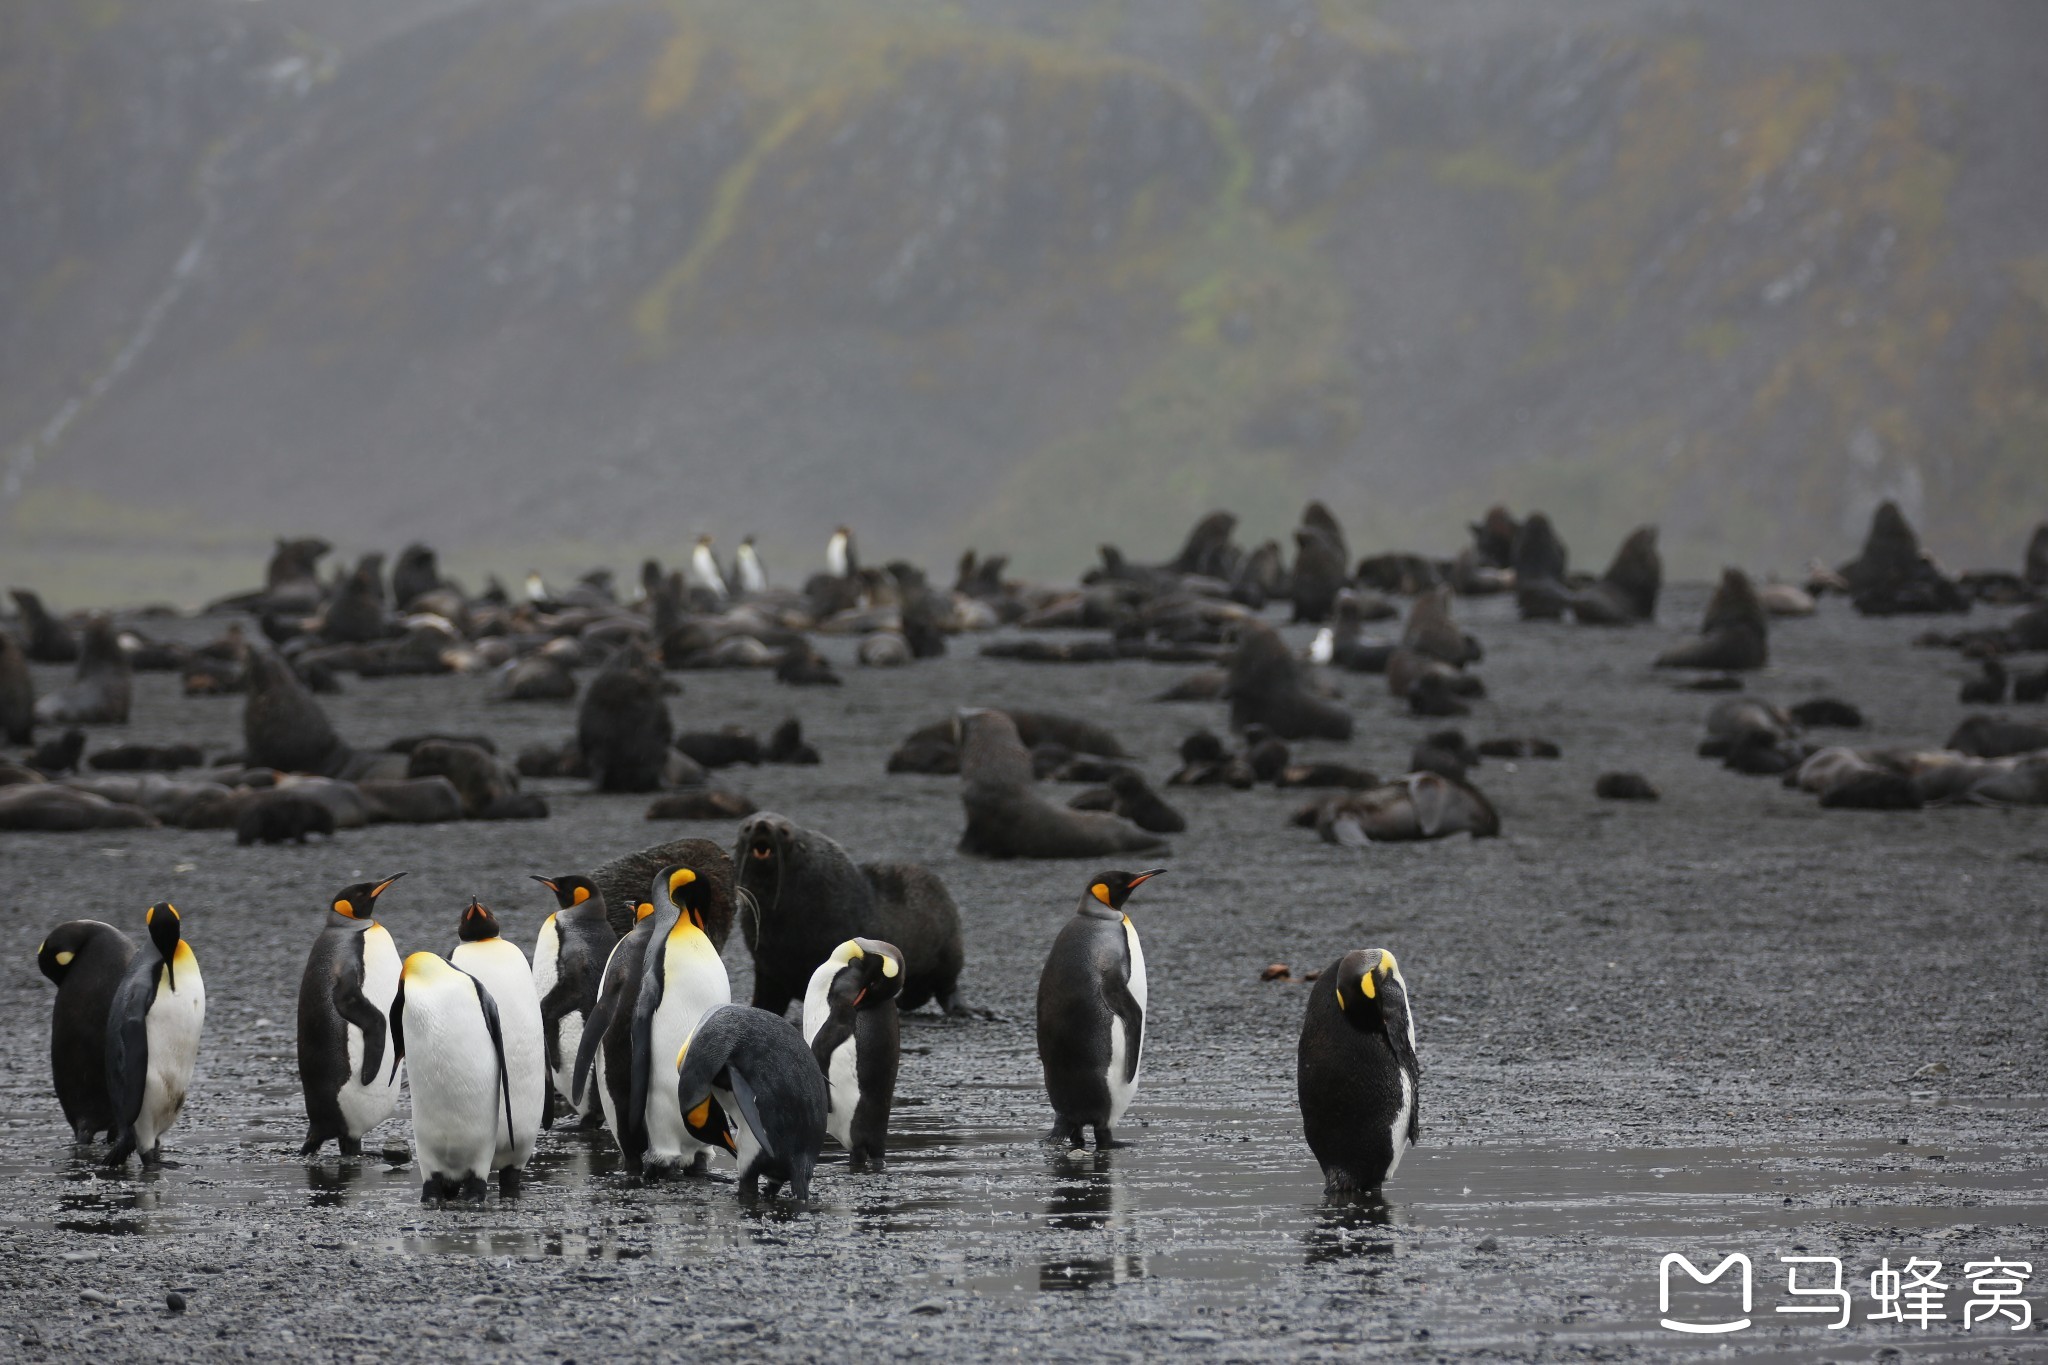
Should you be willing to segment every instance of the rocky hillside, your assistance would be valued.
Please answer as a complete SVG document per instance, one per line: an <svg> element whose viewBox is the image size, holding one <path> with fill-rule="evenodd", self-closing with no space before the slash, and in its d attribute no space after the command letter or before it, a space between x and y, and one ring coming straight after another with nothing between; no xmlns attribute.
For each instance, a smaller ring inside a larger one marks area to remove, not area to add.
<svg viewBox="0 0 2048 1365"><path fill-rule="evenodd" d="M433 537L456 564L551 567L680 551L697 532L756 533L793 576L841 520L873 551L945 560L970 541L1045 573L1074 573L1102 538L1161 552L1209 505L1237 507L1254 535L1281 533L1311 493L1331 499L1361 545L1447 546L1487 501L1545 506L1586 560L1652 518L1680 572L1844 555L1879 497L1897 496L1945 556L2002 563L2048 509L2048 212L2032 131L2048 124L2048 97L2030 66L2048 19L2027 3L1973 5L1965 18L1922 5L1346 3L1199 5L1182 0L847 0L485 0L420 8L374 0L21 0L0 17L0 574L67 594L195 597L251 574L242 551L284 528L319 532L345 546Z"/></svg>

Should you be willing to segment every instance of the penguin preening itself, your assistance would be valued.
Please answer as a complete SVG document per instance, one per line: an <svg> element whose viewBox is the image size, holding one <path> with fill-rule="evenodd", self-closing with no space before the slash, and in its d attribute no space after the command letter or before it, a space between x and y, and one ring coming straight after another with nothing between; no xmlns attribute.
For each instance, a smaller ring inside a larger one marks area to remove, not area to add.
<svg viewBox="0 0 2048 1365"><path fill-rule="evenodd" d="M1147 998L1146 970L1138 935L1123 907L1135 888L1166 869L1139 872L1105 871L1091 880L1074 915L1057 935L1041 975L1036 1006L1038 1053L1057 1122L1049 1138L1081 1148L1083 1125L1093 1127L1098 1150L1117 1146L1111 1132L1135 1094L1140 1069Z"/></svg>
<svg viewBox="0 0 2048 1365"><path fill-rule="evenodd" d="M332 1138L344 1156L360 1155L364 1135L391 1116L397 1105L401 1076L396 1047L390 1042L390 1014L403 965L390 934L373 918L377 898L405 873L351 886L337 892L304 968L298 997L297 1056L309 1127L300 1155L311 1156Z"/></svg>
<svg viewBox="0 0 2048 1365"><path fill-rule="evenodd" d="M556 896L559 909L545 920L537 937L531 969L540 1005L547 1068L562 1099L588 1124L597 1121L601 1111L593 1089L579 1106L573 1099L574 1064L584 1030L595 1008L607 959L619 940L609 922L603 893L590 878L578 874L553 878L532 877Z"/></svg>
<svg viewBox="0 0 2048 1365"><path fill-rule="evenodd" d="M630 1171L637 1174L645 1147L644 1125L630 1107L632 1067L632 1026L644 969L645 951L656 925L653 901L642 899L632 904L633 927L620 938L605 963L596 1005L585 1024L572 1072L571 1103L580 1107L594 1094L606 1125Z"/></svg>
<svg viewBox="0 0 2048 1365"><path fill-rule="evenodd" d="M656 874L649 898L668 905L645 949L643 975L633 1012L632 1079L628 1111L642 1117L645 1145L640 1161L643 1174L680 1173L685 1167L700 1172L708 1166L711 1145L692 1133L687 1116L694 1104L678 1109L666 1064L680 1051L707 1012L731 1001L730 983L724 964L704 929L710 886L692 867L676 864Z"/></svg>
<svg viewBox="0 0 2048 1365"><path fill-rule="evenodd" d="M887 1132L900 1056L900 1027L896 999L905 975L901 954L893 945L875 939L851 939L841 944L812 974L803 1005L802 1033L828 1084L827 1132L849 1152L851 1170L883 1170Z"/></svg>
<svg viewBox="0 0 2048 1365"><path fill-rule="evenodd" d="M1392 954L1380 948L1350 951L1321 974L1309 997L1298 1052L1298 1091L1306 1138L1324 1171L1327 1193L1334 1195L1372 1194L1393 1174L1406 1150L1419 1140L1419 1071L1412 1014L1405 982Z"/></svg>
<svg viewBox="0 0 2048 1365"><path fill-rule="evenodd" d="M180 915L169 902L159 902L144 913L153 952L137 953L116 989L107 1019L106 1083L114 1108L114 1139L106 1164L121 1166L131 1153L140 1152L145 1166L162 1164L161 1139L181 1111L196 1061L205 1010L205 988L196 957L181 935Z"/></svg>
<svg viewBox="0 0 2048 1365"><path fill-rule="evenodd" d="M825 1078L796 1030L778 1015L748 1006L725 1005L709 1011L676 1055L677 1077L674 1094L682 1113L701 1111L712 1100L732 1118L730 1144L739 1164L739 1193L744 1199L756 1197L759 1179L766 1177L771 1201L786 1180L798 1202L808 1198L809 1182L825 1137L829 1103Z"/></svg>
<svg viewBox="0 0 2048 1365"><path fill-rule="evenodd" d="M107 1028L112 1001L136 952L134 942L118 928L100 921L76 920L57 925L38 948L38 969L58 987L51 1024L50 1055L54 1084L61 1109L77 1143L86 1144L102 1131L111 1135L117 1128L115 1105L108 1085Z"/></svg>
<svg viewBox="0 0 2048 1365"><path fill-rule="evenodd" d="M511 1099L498 1006L484 984L431 952L415 952L405 959L398 993L391 1014L394 1047L401 1059L409 1061L415 1150L423 1173L422 1202L484 1199L502 1132L512 1128Z"/></svg>
<svg viewBox="0 0 2048 1365"><path fill-rule="evenodd" d="M460 919L459 942L449 959L452 966L476 979L497 1005L501 1059L506 1095L502 1127L498 1128L492 1166L499 1176L500 1194L516 1194L534 1148L545 1110L548 1086L542 1016L532 974L523 951L500 936L493 913L473 898Z"/></svg>

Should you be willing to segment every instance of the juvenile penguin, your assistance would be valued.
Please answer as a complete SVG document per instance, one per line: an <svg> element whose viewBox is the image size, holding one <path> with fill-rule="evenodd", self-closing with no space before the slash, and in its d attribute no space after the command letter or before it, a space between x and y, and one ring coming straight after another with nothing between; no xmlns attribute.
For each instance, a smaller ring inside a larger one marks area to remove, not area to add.
<svg viewBox="0 0 2048 1365"><path fill-rule="evenodd" d="M646 950L656 927L653 902L637 898L624 911L632 916L630 930L620 938L607 959L601 979L597 1002L584 1026L573 1069L570 1102L580 1108L595 1098L605 1123L629 1168L637 1172L645 1144L644 1127L630 1106L632 1071L632 1027L643 974Z"/></svg>
<svg viewBox="0 0 2048 1365"><path fill-rule="evenodd" d="M796 1201L807 1200L810 1179L825 1137L828 1109L826 1080L796 1030L777 1015L750 1007L726 1005L710 1011L676 1054L677 1077L673 1094L681 1113L692 1113L714 1100L731 1118L731 1148L738 1161L740 1196L752 1200L763 1177L768 1180L768 1198L772 1200L786 1180Z"/></svg>
<svg viewBox="0 0 2048 1365"><path fill-rule="evenodd" d="M50 1059L57 1098L77 1144L90 1143L98 1133L116 1131L115 1107L108 1085L107 1026L112 1000L135 954L135 943L119 929L100 921L76 920L57 925L38 948L38 969L58 987L51 1023Z"/></svg>
<svg viewBox="0 0 2048 1365"><path fill-rule="evenodd" d="M704 929L710 884L688 865L676 865L656 875L649 898L668 907L645 950L643 975L633 1015L631 1112L644 1116L645 1151L641 1159L643 1174L679 1174L686 1166L700 1172L708 1165L710 1146L691 1134L685 1115L692 1106L677 1108L667 1062L680 1051L707 1011L731 1002L730 984L724 964Z"/></svg>
<svg viewBox="0 0 2048 1365"><path fill-rule="evenodd" d="M415 1150L424 1176L422 1203L458 1199L480 1202L486 1195L501 1132L512 1128L511 1097L498 1008L490 992L476 979L431 952L415 952L405 959L392 1018L394 1045L400 1057L409 1061Z"/></svg>
<svg viewBox="0 0 2048 1365"><path fill-rule="evenodd" d="M587 1022L595 1009L605 965L619 938L608 921L605 898L592 880L579 874L551 878L533 877L554 895L560 908L543 922L536 944L531 968L541 1011L546 1064L557 1091L588 1126L601 1113L595 1091L588 1092L580 1106L572 1098L575 1060Z"/></svg>
<svg viewBox="0 0 2048 1365"><path fill-rule="evenodd" d="M1298 1049L1298 1094L1307 1141L1323 1170L1329 1195L1372 1194L1395 1172L1406 1150L1419 1140L1419 1072L1412 1015L1404 980L1392 954L1380 948L1350 951L1322 973L1310 994Z"/></svg>
<svg viewBox="0 0 2048 1365"><path fill-rule="evenodd" d="M492 1159L502 1195L516 1194L533 1151L545 1110L548 1086L542 1016L534 979L524 952L501 936L493 913L473 898L460 919L458 945L449 958L452 966L476 979L497 1005L506 1100Z"/></svg>
<svg viewBox="0 0 2048 1365"><path fill-rule="evenodd" d="M160 902L146 910L145 921L154 952L137 953L116 989L107 1018L106 1084L114 1106L114 1140L106 1161L111 1166L123 1165L130 1154L140 1152L145 1166L162 1164L161 1139L181 1110L196 1061L205 1008L205 989L196 957L181 935L179 914L169 902Z"/></svg>
<svg viewBox="0 0 2048 1365"><path fill-rule="evenodd" d="M1057 1122L1049 1138L1081 1148L1083 1125L1092 1126L1098 1151L1117 1145L1111 1133L1135 1094L1141 1063L1147 994L1144 958L1138 935L1124 907L1134 888L1165 871L1157 868L1146 872L1105 871L1091 880L1072 919L1059 932L1041 974L1036 1007L1038 1053Z"/></svg>
<svg viewBox="0 0 2048 1365"><path fill-rule="evenodd" d="M395 1112L401 1077L396 1047L390 1043L390 1014L403 965L390 934L374 918L376 899L405 873L351 886L338 892L306 962L298 997L297 1056L309 1127L300 1155L312 1156L331 1138L345 1157L361 1154L363 1136Z"/></svg>
<svg viewBox="0 0 2048 1365"><path fill-rule="evenodd" d="M803 1005L802 1033L827 1081L829 1102L827 1132L849 1152L851 1170L883 1170L887 1132L899 1062L900 1030L896 998L905 974L900 952L893 945L873 939L852 939L842 943L812 975Z"/></svg>

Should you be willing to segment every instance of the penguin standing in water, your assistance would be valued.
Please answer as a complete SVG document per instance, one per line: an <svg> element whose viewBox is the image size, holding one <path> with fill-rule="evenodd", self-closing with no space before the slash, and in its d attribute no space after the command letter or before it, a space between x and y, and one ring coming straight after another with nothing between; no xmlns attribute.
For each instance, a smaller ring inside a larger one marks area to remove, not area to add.
<svg viewBox="0 0 2048 1365"><path fill-rule="evenodd" d="M338 892L306 962L298 997L297 1056L309 1127L300 1155L313 1156L330 1138L338 1142L342 1156L360 1156L363 1136L396 1111L401 1076L396 1047L390 1044L389 1016L403 965L390 934L373 918L377 898L405 873L380 880L352 885Z"/></svg>
<svg viewBox="0 0 2048 1365"><path fill-rule="evenodd" d="M400 989L391 1014L395 1050L410 1062L413 1131L417 1156L424 1175L422 1203L451 1200L481 1201L488 1192L487 1178L494 1166L501 1132L512 1130L511 1095L498 1008L489 990L473 977L432 953L416 952L404 960Z"/></svg>
<svg viewBox="0 0 2048 1365"><path fill-rule="evenodd" d="M580 1108L593 1096L631 1174L638 1178L645 1142L644 1127L630 1106L632 1075L632 1026L643 975L647 945L652 941L656 924L653 902L641 899L633 907L634 927L618 940L604 966L597 1002L584 1027L574 1062L570 1100Z"/></svg>
<svg viewBox="0 0 2048 1365"><path fill-rule="evenodd" d="M1298 1091L1306 1138L1325 1175L1328 1195L1373 1195L1397 1168L1406 1150L1419 1140L1418 1096L1419 1072L1413 1021L1405 982L1391 953L1380 948L1349 952L1321 974L1309 997L1298 1052Z"/></svg>
<svg viewBox="0 0 2048 1365"><path fill-rule="evenodd" d="M803 1004L802 1033L829 1085L828 1133L849 1152L851 1170L882 1171L900 1052L900 1026L896 1000L904 975L901 953L893 945L872 939L849 939L813 972Z"/></svg>
<svg viewBox="0 0 2048 1365"><path fill-rule="evenodd" d="M829 1101L825 1079L797 1032L780 1016L749 1006L724 1005L709 1011L675 1056L677 1075L672 1093L681 1112L706 1111L713 1102L733 1119L729 1145L739 1163L739 1194L746 1199L757 1197L759 1180L766 1176L770 1201L786 1180L796 1201L807 1200L810 1179L825 1137Z"/></svg>
<svg viewBox="0 0 2048 1365"><path fill-rule="evenodd" d="M532 964L534 986L540 1002L546 1063L557 1092L588 1126L600 1120L600 1109L595 1089L587 1092L580 1106L572 1099L575 1060L587 1022L595 1009L606 964L619 939L609 922L603 893L589 877L574 875L553 878L533 877L556 897L560 909L544 921L537 939ZM551 1116L554 1105L549 1103L544 1118Z"/></svg>
<svg viewBox="0 0 2048 1365"><path fill-rule="evenodd" d="M643 975L633 1014L631 1112L643 1116L645 1143L643 1171L656 1175L680 1173L685 1167L699 1173L707 1167L712 1147L689 1132L688 1108L678 1108L668 1067L708 1011L731 1002L730 983L723 962L704 930L710 888L689 865L674 865L655 875L650 895L669 904L645 951Z"/></svg>
<svg viewBox="0 0 2048 1365"><path fill-rule="evenodd" d="M502 1195L517 1194L540 1130L548 1092L542 1013L528 961L518 946L500 937L497 923L490 910L473 899L460 920L458 945L450 957L451 965L478 981L497 1006L500 1048L507 1102L492 1161Z"/></svg>
<svg viewBox="0 0 2048 1365"><path fill-rule="evenodd" d="M161 1139L181 1111L195 1065L205 1010L205 990L196 956L181 935L179 914L169 902L160 902L146 910L145 920L153 951L137 953L116 989L107 1018L106 1084L114 1106L114 1139L106 1164L121 1166L131 1153L140 1152L146 1167L162 1164Z"/></svg>
<svg viewBox="0 0 2048 1365"><path fill-rule="evenodd" d="M1083 1125L1093 1127L1097 1150L1118 1146L1111 1133L1135 1094L1140 1068L1147 997L1145 963L1138 935L1123 907L1134 889L1166 869L1139 872L1105 871L1091 880L1075 915L1058 934L1041 975L1036 1006L1038 1052L1057 1123L1048 1137L1081 1148Z"/></svg>
<svg viewBox="0 0 2048 1365"><path fill-rule="evenodd" d="M112 1095L108 1087L107 1026L113 998L135 954L135 943L117 927L98 921L74 920L57 926L38 948L38 969L58 987L52 1018L50 1053L53 1078L60 1106L78 1144L88 1144L101 1132L112 1134L117 1127Z"/></svg>

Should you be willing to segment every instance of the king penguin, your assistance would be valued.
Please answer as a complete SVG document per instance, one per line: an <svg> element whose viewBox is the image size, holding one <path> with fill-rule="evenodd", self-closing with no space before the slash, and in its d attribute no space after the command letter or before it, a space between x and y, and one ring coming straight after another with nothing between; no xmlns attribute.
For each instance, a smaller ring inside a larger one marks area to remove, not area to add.
<svg viewBox="0 0 2048 1365"><path fill-rule="evenodd" d="M1405 1151L1419 1140L1419 1071L1412 1014L1405 983L1392 953L1380 948L1350 951L1320 975L1309 997L1298 1050L1298 1092L1306 1138L1324 1173L1328 1195L1373 1195L1398 1167Z"/></svg>
<svg viewBox="0 0 2048 1365"><path fill-rule="evenodd" d="M360 1155L363 1137L396 1111L401 1075L396 1048L389 1043L389 1016L403 964L390 935L373 917L377 898L405 873L351 886L337 892L311 951L300 983L297 1023L297 1056L309 1127L300 1155L311 1156L332 1138L344 1156Z"/></svg>
<svg viewBox="0 0 2048 1365"><path fill-rule="evenodd" d="M786 1180L798 1202L808 1198L809 1182L824 1140L829 1102L824 1077L796 1031L780 1015L749 1006L724 1005L709 1011L675 1056L676 1075L670 1094L681 1112L705 1112L715 1107L732 1116L730 1146L739 1163L739 1195L748 1201L756 1197L760 1178L769 1180L768 1198L772 1200Z"/></svg>
<svg viewBox="0 0 2048 1365"><path fill-rule="evenodd" d="M535 1146L546 1103L548 1080L546 1069L542 1013L528 961L518 946L502 938L492 912L474 899L461 916L459 942L450 958L451 965L478 980L497 1006L507 1102L492 1161L502 1195L516 1194Z"/></svg>
<svg viewBox="0 0 2048 1365"><path fill-rule="evenodd" d="M735 576L742 593L749 595L757 595L767 590L768 581L765 569L756 549L754 537L750 535L742 540L736 552Z"/></svg>
<svg viewBox="0 0 2048 1365"><path fill-rule="evenodd" d="M1135 873L1108 870L1091 879L1075 915L1058 934L1041 975L1036 1006L1038 1053L1057 1122L1048 1137L1081 1148L1083 1125L1093 1127L1098 1150L1117 1146L1111 1132L1134 1096L1140 1069L1147 998L1145 963L1137 932L1123 908L1134 888L1163 872L1164 868Z"/></svg>
<svg viewBox="0 0 2048 1365"><path fill-rule="evenodd" d="M405 959L392 1017L394 1046L409 1063L415 1150L424 1175L422 1203L457 1199L480 1202L486 1195L501 1133L512 1129L511 1098L498 1009L489 990L474 978L431 952L415 952Z"/></svg>
<svg viewBox="0 0 2048 1365"><path fill-rule="evenodd" d="M828 543L827 551L828 571L835 578L846 579L856 575L859 566L852 531L843 525L836 528Z"/></svg>
<svg viewBox="0 0 2048 1365"><path fill-rule="evenodd" d="M532 964L534 984L540 1003L547 1066L559 1095L588 1126L600 1121L601 1111L594 1088L586 1093L581 1106L572 1099L575 1060L587 1022L595 1009L605 965L619 939L609 924L603 894L591 879L580 874L552 878L532 877L555 895L559 909L544 921L537 939Z"/></svg>
<svg viewBox="0 0 2048 1365"><path fill-rule="evenodd" d="M38 948L38 969L57 986L51 1029L50 1054L53 1078L59 1103L77 1144L91 1143L97 1134L116 1131L115 1109L108 1085L107 1026L112 1000L135 954L135 943L119 929L100 921L76 920L56 926Z"/></svg>
<svg viewBox="0 0 2048 1365"><path fill-rule="evenodd" d="M801 1031L827 1081L829 1098L827 1133L849 1152L852 1171L884 1169L887 1132L899 1062L900 1026L896 999L903 980L902 953L893 945L873 939L851 939L841 944L812 974L803 1003Z"/></svg>
<svg viewBox="0 0 2048 1365"><path fill-rule="evenodd" d="M205 1010L205 989L196 956L182 937L179 912L168 902L160 902L146 910L145 920L153 951L137 953L116 989L107 1020L107 1085L114 1104L115 1134L106 1162L114 1167L124 1164L131 1153L141 1153L145 1166L162 1164L161 1139L181 1111L196 1062Z"/></svg>
<svg viewBox="0 0 2048 1365"><path fill-rule="evenodd" d="M634 906L634 926L619 940L606 960L595 1005L579 1041L572 1075L571 1103L580 1107L594 1098L629 1170L637 1176L646 1139L629 1106L632 1069L632 1023L644 968L645 952L655 930L654 904L640 899Z"/></svg>
<svg viewBox="0 0 2048 1365"><path fill-rule="evenodd" d="M712 549L713 538L705 533L697 538L692 552L690 578L693 584L706 590L721 603L726 602L729 596L728 588Z"/></svg>
<svg viewBox="0 0 2048 1365"><path fill-rule="evenodd" d="M707 1166L712 1147L691 1134L685 1108L678 1107L670 1065L707 1011L731 1002L729 978L719 953L704 931L709 888L693 868L679 864L663 869L653 881L650 898L669 905L646 949L642 979L633 1016L633 1072L630 1103L634 1113L644 1114L645 1150L642 1173L678 1174L686 1167L699 1173Z"/></svg>

